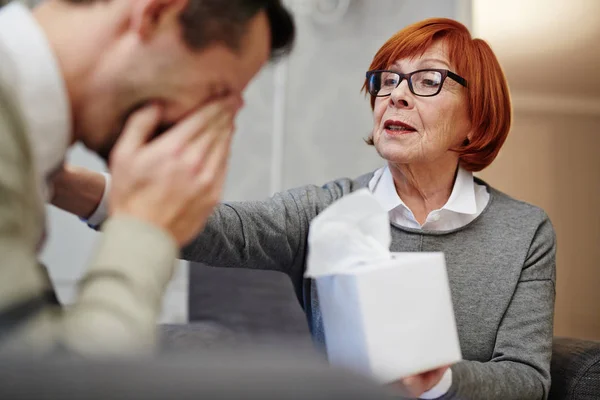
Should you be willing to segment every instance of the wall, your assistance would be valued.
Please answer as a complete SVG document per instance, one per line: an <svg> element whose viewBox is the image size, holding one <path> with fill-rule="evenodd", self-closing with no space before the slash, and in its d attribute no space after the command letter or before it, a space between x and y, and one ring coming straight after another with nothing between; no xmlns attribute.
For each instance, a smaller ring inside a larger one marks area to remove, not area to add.
<svg viewBox="0 0 600 400"><path fill-rule="evenodd" d="M600 146L600 76L596 73L600 67L600 49L597 44L600 37L600 3L594 0L579 0L565 1L551 0L505 1L502 8L492 7L486 0L476 0L473 7L474 25L477 33L490 42L506 72L514 99L514 123L508 139L498 158L490 168L479 175L498 188L513 196L544 208L553 222L557 236L557 289L555 323L556 335L600 340L600 212L597 205L600 200L600 158L597 153Z"/></svg>
<svg viewBox="0 0 600 400"><path fill-rule="evenodd" d="M246 108L240 117L226 195L227 199L261 199L275 191L309 183L321 184L331 179L347 176L353 177L371 170L380 165L380 159L363 141L371 129L371 114L367 99L360 92L365 73L375 52L393 33L410 23L432 16L458 17L466 12L462 1L437 0L425 2L417 0L350 0L348 10L339 21L320 22L319 13L309 13L311 0L292 0L287 2L295 12L298 29L297 45L291 57L281 66L267 68L247 91ZM316 0L324 8L344 1ZM286 82L278 86L278 77L282 74L287 77ZM285 89L283 95L276 93L277 87ZM282 133L273 127L282 127ZM275 97L283 102L274 102Z"/></svg>
<svg viewBox="0 0 600 400"><path fill-rule="evenodd" d="M557 293L555 321L555 331L556 335L595 339L600 339L600 245L600 213L597 207L600 196L600 158L597 154L600 144L598 129L600 125L600 115L574 115L546 112L524 112L516 110L515 123L505 147L493 166L480 175L500 189L516 197L540 206L545 209L552 221L557 234Z"/></svg>

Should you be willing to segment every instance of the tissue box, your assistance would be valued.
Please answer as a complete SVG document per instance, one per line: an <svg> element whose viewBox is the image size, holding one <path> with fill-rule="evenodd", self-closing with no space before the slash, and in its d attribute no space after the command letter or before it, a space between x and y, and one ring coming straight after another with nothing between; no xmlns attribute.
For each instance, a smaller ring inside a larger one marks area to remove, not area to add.
<svg viewBox="0 0 600 400"><path fill-rule="evenodd" d="M344 367L370 376L382 383L388 383L401 378L458 362L462 359L443 253L393 253L391 259L348 269L333 275L316 277L316 281L320 306L323 318L328 357L331 364Z"/></svg>

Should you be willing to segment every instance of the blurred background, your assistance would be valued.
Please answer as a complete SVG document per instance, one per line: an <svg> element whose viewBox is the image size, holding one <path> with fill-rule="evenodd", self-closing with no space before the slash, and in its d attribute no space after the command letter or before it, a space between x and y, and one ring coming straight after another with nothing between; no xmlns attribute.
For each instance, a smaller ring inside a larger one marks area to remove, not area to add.
<svg viewBox="0 0 600 400"><path fill-rule="evenodd" d="M543 207L551 217L558 236L558 270L555 330L556 335L600 340L600 209L600 74L600 0L503 0L286 0L295 15L298 27L298 41L293 56L263 70L246 92L246 107L239 117L225 200L262 199L280 190L306 184L321 184L339 177L354 177L382 166L382 160L363 141L372 125L368 102L360 91L364 75L376 50L396 31L413 22L429 17L450 17L465 23L475 35L489 41L505 70L513 96L514 125L498 160L479 175L493 186L517 198ZM276 333L282 331L306 334L303 316L287 279L269 272L211 268L182 262L165 298L162 322L181 323L200 320L216 322L234 330ZM52 235L43 254L63 302L73 301L77 280L82 274L98 235L75 218L49 206ZM78 146L70 152L69 161L102 171L103 163ZM280 317L273 324L273 312Z"/></svg>
<svg viewBox="0 0 600 400"><path fill-rule="evenodd" d="M489 42L498 56L507 76L513 97L514 122L505 146L496 161L479 175L497 188L515 197L542 207L550 216L557 234L557 288L555 330L557 335L600 340L600 211L598 207L600 200L600 77L600 2L593 0L542 0L492 2L487 0L474 0L472 4L472 21L474 33Z"/></svg>

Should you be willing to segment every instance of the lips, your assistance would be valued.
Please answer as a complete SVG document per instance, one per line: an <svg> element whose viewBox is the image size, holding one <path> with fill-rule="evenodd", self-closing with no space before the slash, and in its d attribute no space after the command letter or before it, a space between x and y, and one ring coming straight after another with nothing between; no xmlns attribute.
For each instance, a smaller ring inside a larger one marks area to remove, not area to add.
<svg viewBox="0 0 600 400"><path fill-rule="evenodd" d="M415 132L416 130L415 128L401 121L389 119L390 120L386 120L384 124L384 128L387 132L392 133L406 133Z"/></svg>

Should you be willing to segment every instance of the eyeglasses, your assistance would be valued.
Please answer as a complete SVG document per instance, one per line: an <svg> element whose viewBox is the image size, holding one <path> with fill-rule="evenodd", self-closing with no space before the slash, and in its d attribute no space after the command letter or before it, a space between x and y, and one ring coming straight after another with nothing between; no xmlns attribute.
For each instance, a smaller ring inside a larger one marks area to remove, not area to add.
<svg viewBox="0 0 600 400"><path fill-rule="evenodd" d="M387 70L374 70L366 72L368 92L373 96L378 97L389 96L400 84L405 79L407 80L409 89L414 95L424 97L431 97L439 94L446 78L449 77L466 88L467 86L467 81L458 75L448 70L442 69L424 69L405 74Z"/></svg>

